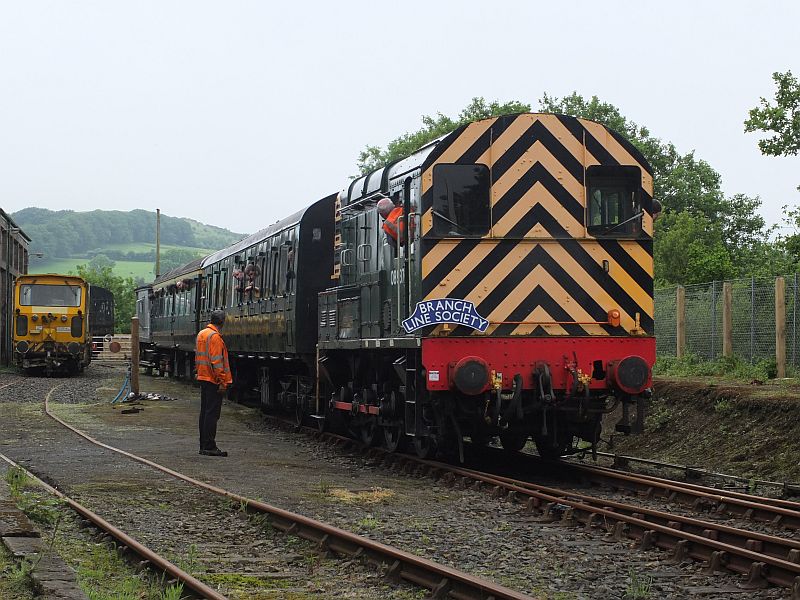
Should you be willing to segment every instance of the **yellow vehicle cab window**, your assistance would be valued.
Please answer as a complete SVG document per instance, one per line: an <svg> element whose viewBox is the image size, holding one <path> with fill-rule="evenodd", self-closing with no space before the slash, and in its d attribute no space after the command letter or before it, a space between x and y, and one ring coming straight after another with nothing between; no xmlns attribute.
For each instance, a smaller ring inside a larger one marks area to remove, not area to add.
<svg viewBox="0 0 800 600"><path fill-rule="evenodd" d="M82 292L80 286L74 285L27 284L23 284L20 289L20 305L25 306L81 307Z"/></svg>

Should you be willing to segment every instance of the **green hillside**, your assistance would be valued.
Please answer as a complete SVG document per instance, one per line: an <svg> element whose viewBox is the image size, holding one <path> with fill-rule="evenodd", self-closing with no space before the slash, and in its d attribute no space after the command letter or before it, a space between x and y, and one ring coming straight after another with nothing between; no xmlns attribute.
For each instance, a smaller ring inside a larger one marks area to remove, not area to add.
<svg viewBox="0 0 800 600"><path fill-rule="evenodd" d="M29 273L35 274L40 273L77 273L77 266L89 262L85 259L67 258L44 259L38 260L34 258L30 261L29 268ZM126 277L131 277L135 280L143 280L147 282L154 280L153 269L153 263L149 262L133 261L114 261L113 274L117 276Z"/></svg>
<svg viewBox="0 0 800 600"><path fill-rule="evenodd" d="M87 257L91 251L114 245L140 244L155 244L156 213L138 209L126 212L97 210L88 212L62 211L53 211L37 208L27 208L10 215L31 239L31 252L41 252L50 257ZM190 219L173 217L161 214L161 245L215 250L228 245L242 238L243 234L236 233L217 227L206 225Z"/></svg>
<svg viewBox="0 0 800 600"><path fill-rule="evenodd" d="M59 272L75 272L78 265L89 263L93 259L103 264L113 264L113 275L149 281L154 277L156 213L139 210L126 212L97 210L88 212L58 211L28 207L11 215L31 239L31 255L29 263L29 273ZM161 214L161 273L229 245L241 239L244 235L189 219L172 217ZM37 253L43 253L43 258L35 257Z"/></svg>

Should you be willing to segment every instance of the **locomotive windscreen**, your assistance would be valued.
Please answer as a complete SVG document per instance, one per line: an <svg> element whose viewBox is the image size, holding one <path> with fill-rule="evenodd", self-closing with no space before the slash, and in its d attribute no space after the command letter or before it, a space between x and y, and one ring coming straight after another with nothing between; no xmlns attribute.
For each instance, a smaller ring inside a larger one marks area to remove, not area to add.
<svg viewBox="0 0 800 600"><path fill-rule="evenodd" d="M434 228L434 234L445 236L481 236L489 232L490 220L489 199L490 179L488 167L480 164L468 165L445 164L435 166L433 172L433 201L432 212Z"/></svg>

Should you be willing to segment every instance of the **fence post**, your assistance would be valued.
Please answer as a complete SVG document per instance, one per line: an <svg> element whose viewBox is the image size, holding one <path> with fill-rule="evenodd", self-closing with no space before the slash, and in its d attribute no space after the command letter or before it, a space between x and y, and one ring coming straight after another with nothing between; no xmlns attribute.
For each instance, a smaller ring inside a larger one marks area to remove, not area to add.
<svg viewBox="0 0 800 600"><path fill-rule="evenodd" d="M750 294L750 362L752 365L755 361L755 286L754 277L751 275Z"/></svg>
<svg viewBox="0 0 800 600"><path fill-rule="evenodd" d="M717 313L716 302L716 281L712 279L711 286L711 306L710 304L711 312L711 343L709 360L714 360L716 357L716 344L715 346L717 329L716 320Z"/></svg>
<svg viewBox="0 0 800 600"><path fill-rule="evenodd" d="M131 373L130 378L131 390L133 393L138 395L140 390L139 385L139 320L136 316L131 319Z"/></svg>
<svg viewBox="0 0 800 600"><path fill-rule="evenodd" d="M793 276L792 314L792 342L791 363L793 367L797 367L796 353L797 343L797 330L796 326L798 291L798 274L796 271Z"/></svg>
<svg viewBox="0 0 800 600"><path fill-rule="evenodd" d="M678 285L676 289L676 356L679 358L683 356L685 352L686 338L685 326L686 322L685 317L685 289L682 285Z"/></svg>
<svg viewBox="0 0 800 600"><path fill-rule="evenodd" d="M777 369L777 378L783 378L786 376L786 348L785 344L786 338L785 288L785 281L783 277L777 277L775 280L775 331L776 349L775 353Z"/></svg>
<svg viewBox="0 0 800 600"><path fill-rule="evenodd" d="M731 282L724 282L722 291L723 299L722 313L723 341L723 347L722 352L724 357L730 357L733 355L732 340L732 286Z"/></svg>

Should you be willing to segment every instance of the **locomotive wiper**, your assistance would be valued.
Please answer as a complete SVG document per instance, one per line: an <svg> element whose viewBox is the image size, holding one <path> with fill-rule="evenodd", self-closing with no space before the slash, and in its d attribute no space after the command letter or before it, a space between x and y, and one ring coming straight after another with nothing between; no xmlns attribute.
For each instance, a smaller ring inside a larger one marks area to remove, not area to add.
<svg viewBox="0 0 800 600"><path fill-rule="evenodd" d="M451 224L465 233L469 234L469 231L465 228L457 223L451 220L447 217L438 211L432 209L432 214L439 217L445 221Z"/></svg>
<svg viewBox="0 0 800 600"><path fill-rule="evenodd" d="M606 234L622 226L639 218L643 217L645 211L641 211L635 214L627 219L619 223L605 229L600 234Z"/></svg>

